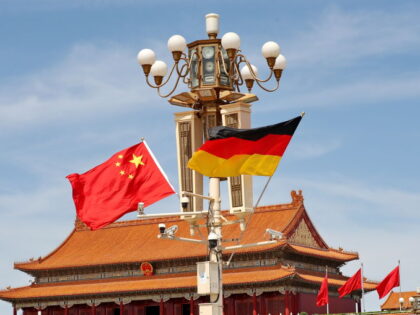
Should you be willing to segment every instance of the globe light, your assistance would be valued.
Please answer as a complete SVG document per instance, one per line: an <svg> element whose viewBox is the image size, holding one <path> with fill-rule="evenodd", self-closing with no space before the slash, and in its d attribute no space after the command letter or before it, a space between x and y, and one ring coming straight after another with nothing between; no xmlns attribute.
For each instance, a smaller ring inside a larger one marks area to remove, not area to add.
<svg viewBox="0 0 420 315"><path fill-rule="evenodd" d="M254 80L254 75L256 78L258 75L258 68L253 65L251 65L251 66L253 73L251 71L248 65L245 65L241 70L241 75L243 79L244 79L249 92L251 92L252 86L253 88Z"/></svg>
<svg viewBox="0 0 420 315"><path fill-rule="evenodd" d="M285 57L281 54L279 55L278 55L275 61L275 63L273 69L279 69L283 70L285 69L287 65L287 61Z"/></svg>
<svg viewBox="0 0 420 315"><path fill-rule="evenodd" d="M282 54L278 55L272 68L275 76L276 80L279 81L281 77L283 71L286 67L287 63L286 59Z"/></svg>
<svg viewBox="0 0 420 315"><path fill-rule="evenodd" d="M223 47L226 51L230 59L233 59L236 53L240 46L240 39L239 35L233 32L229 32L222 36L221 43Z"/></svg>
<svg viewBox="0 0 420 315"><path fill-rule="evenodd" d="M168 39L168 49L172 52L173 58L176 63L179 62L180 59L182 55L182 53L185 49L187 45L186 46L186 41L184 37L180 35L174 35Z"/></svg>
<svg viewBox="0 0 420 315"><path fill-rule="evenodd" d="M280 48L278 44L272 41L268 41L270 42L266 42L262 47L262 53L265 58L270 69L273 69L273 67L275 63L276 58L280 53Z"/></svg>
<svg viewBox="0 0 420 315"><path fill-rule="evenodd" d="M262 53L265 58L276 58L280 53L280 47L276 42L272 41L267 41L262 47Z"/></svg>
<svg viewBox="0 0 420 315"><path fill-rule="evenodd" d="M241 71L241 75L244 80L254 80L254 78L248 65L246 65L242 67ZM252 65L251 65L253 72L256 75L254 76L258 76L258 70L256 66Z"/></svg>
<svg viewBox="0 0 420 315"><path fill-rule="evenodd" d="M155 53L150 49L143 49L138 53L137 58L137 59L139 63L142 67L144 73L147 77L149 75L152 64L155 62Z"/></svg>
<svg viewBox="0 0 420 315"><path fill-rule="evenodd" d="M187 45L186 46L186 41L184 37L180 35L174 35L168 39L168 49L172 52L183 52L185 49Z"/></svg>
<svg viewBox="0 0 420 315"><path fill-rule="evenodd" d="M154 78L155 83L159 86L162 82L163 78L167 73L167 66L165 62L158 60L152 65L150 72Z"/></svg>
<svg viewBox="0 0 420 315"><path fill-rule="evenodd" d="M153 50L149 49L143 49L138 53L137 58L137 59L140 65L152 65L155 61L155 54Z"/></svg>

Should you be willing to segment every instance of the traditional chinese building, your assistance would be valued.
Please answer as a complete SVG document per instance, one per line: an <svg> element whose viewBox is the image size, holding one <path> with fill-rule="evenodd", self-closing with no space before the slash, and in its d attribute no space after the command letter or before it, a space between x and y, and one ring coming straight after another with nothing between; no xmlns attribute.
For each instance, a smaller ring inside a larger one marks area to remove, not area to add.
<svg viewBox="0 0 420 315"><path fill-rule="evenodd" d="M386 300L381 306L381 310L390 312L394 311L398 312L400 310L408 314L411 313L412 315L415 311L420 312L420 294L415 291L406 291L401 293L397 292L391 292L388 296Z"/></svg>
<svg viewBox="0 0 420 315"><path fill-rule="evenodd" d="M206 302L209 298L197 296L196 263L207 260L207 248L201 244L177 242L157 238L158 224L164 222L167 226L178 225L178 236L189 236L189 226L187 222L174 217L162 219L151 219L117 222L99 230L91 231L77 219L74 229L63 243L48 255L39 259L16 263L14 267L34 277L34 283L28 286L0 291L0 298L13 304L14 310L23 309L23 315L36 315L40 309L42 315L183 315L198 314L198 303ZM243 248L237 251L224 253L224 260L231 262L224 265L223 275L224 293L224 315L266 314L296 314L304 311L310 313L325 313L327 308L315 306L316 296L327 267L329 276L330 312L353 312L360 298L361 291L339 300L337 290L348 278L341 274L340 267L347 262L358 259L358 253L330 248L317 231L305 209L301 192L292 191L292 203L260 207L256 209L241 240L243 244L261 241L268 238L264 231L269 228L282 232L283 236L277 243L259 247ZM235 238L240 234L237 224L223 227L226 240ZM374 290L375 284L365 280L365 291ZM223 215L228 219L235 219L227 212Z"/></svg>

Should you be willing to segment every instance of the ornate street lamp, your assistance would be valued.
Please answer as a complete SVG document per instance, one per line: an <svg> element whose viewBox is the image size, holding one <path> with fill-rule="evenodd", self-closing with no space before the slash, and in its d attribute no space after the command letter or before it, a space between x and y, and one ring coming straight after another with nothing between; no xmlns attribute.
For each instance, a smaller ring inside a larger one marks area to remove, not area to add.
<svg viewBox="0 0 420 315"><path fill-rule="evenodd" d="M286 66L286 58L280 54L280 46L272 41L266 42L262 47L262 54L267 62L269 74L265 79L260 78L256 67L252 65L240 49L240 38L236 33L230 32L226 33L221 39L217 38L219 31L219 14L206 14L206 28L209 39L197 40L187 44L185 38L180 35L174 35L168 41L168 48L171 52L173 57L173 64L168 74L168 68L165 62L156 59L153 51L149 49L143 49L138 54L138 61L142 68L149 86L156 89L161 97L171 97L181 81L189 87L190 92L175 95L168 101L175 105L199 109L208 102L222 104L239 99L245 95L240 93L240 89L244 84L250 93L255 83L264 90L271 92L278 89L282 72ZM167 94L162 92L162 88L174 80L175 82ZM263 85L273 78L275 78L275 86L271 89ZM154 77L152 83L150 77Z"/></svg>
<svg viewBox="0 0 420 315"><path fill-rule="evenodd" d="M200 231L198 220L207 218L208 235L206 239L196 239L176 236L176 226L166 229L165 225L159 225L159 238L207 244L209 248L209 261L198 267L198 274L203 270L209 270L217 266L218 277L212 277L218 284L211 286L212 289L198 287L199 294L209 294L211 303L200 304L200 314L221 315L223 306L222 264L222 251L254 246L261 246L278 242L279 236L268 241L223 247L222 225L238 223L242 232L246 229L245 218L254 211L252 187L252 176L246 175L228 178L230 206L230 212L238 217L238 220L228 222L221 216L220 185L220 178L209 178L209 196L203 196L203 176L187 168L187 162L193 153L208 137L208 128L221 125L239 128L250 128L250 102L258 99L251 91L255 83L265 91L272 92L278 89L282 72L286 66L286 59L280 52L280 46L271 40L262 46L262 53L267 62L269 73L265 79L260 78L257 67L251 64L240 49L240 38L236 33L228 32L220 39L216 38L219 32L219 14L206 14L206 29L209 39L197 40L187 44L185 38L180 35L174 35L168 41L168 49L172 52L173 63L169 71L165 62L156 59L155 53L150 49L143 49L137 54L138 61L142 68L148 85L156 89L159 95L174 105L190 108L190 110L175 114L177 137L177 143L181 212L155 215L138 214L138 218L170 216L178 215L190 223L190 232L193 236L196 230ZM189 91L173 95L181 81L188 86ZM209 212L203 211L203 198L210 201ZM270 80L276 83L272 89L265 86ZM162 92L162 88L168 85L173 84L167 93ZM242 93L240 88L245 85L249 93Z"/></svg>

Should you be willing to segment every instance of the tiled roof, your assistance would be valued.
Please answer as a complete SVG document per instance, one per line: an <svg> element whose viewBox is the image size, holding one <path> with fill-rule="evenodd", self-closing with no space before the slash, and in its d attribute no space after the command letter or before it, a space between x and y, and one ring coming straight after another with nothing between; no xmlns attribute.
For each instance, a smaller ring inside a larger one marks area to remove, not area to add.
<svg viewBox="0 0 420 315"><path fill-rule="evenodd" d="M353 252L349 252L342 250L330 248L326 249L321 249L309 247L293 244L289 244L288 247L299 253L313 256L317 256L319 257L342 261L350 261L356 259L358 259L358 253Z"/></svg>
<svg viewBox="0 0 420 315"><path fill-rule="evenodd" d="M324 278L324 274L320 273L310 272L306 270L301 270L303 271L298 271L298 273L299 277L308 282L319 283L321 283ZM331 286L341 286L350 278L345 276L337 275L330 274L329 276L328 274L328 285ZM377 283L368 280L364 280L363 285L365 291L371 291L376 289Z"/></svg>
<svg viewBox="0 0 420 315"><path fill-rule="evenodd" d="M184 274L156 275L149 277L140 277L124 278L108 280L96 280L47 284L34 284L29 286L2 291L0 291L0 298L6 300L38 298L60 296L61 297L69 296L92 295L98 294L138 292L175 289L184 288L196 288L196 273L186 273ZM226 270L223 274L223 281L225 286L262 283L268 283L284 279L293 277L305 282L320 284L323 279L322 273L309 273L304 270L296 270L292 268L287 268L279 266ZM349 278L342 276L336 275L332 275L328 282L333 286L341 286ZM373 289L369 283L369 286L365 286L367 290Z"/></svg>
<svg viewBox="0 0 420 315"><path fill-rule="evenodd" d="M187 273L185 274L157 275L149 277L137 277L112 280L94 280L90 281L53 284L44 284L38 285L34 284L30 286L0 291L0 298L6 300L36 298L60 296L68 296L113 293L134 292L188 288L196 288L196 273ZM293 270L279 267L274 267L259 268L253 268L223 272L223 281L225 285L231 285L275 281L293 275Z"/></svg>
<svg viewBox="0 0 420 315"><path fill-rule="evenodd" d="M188 223L175 216L163 219L151 219L117 222L99 230L91 231L86 228L77 227L60 246L46 257L36 260L19 263L15 263L15 268L25 271L47 270L125 263L139 263L145 261L151 262L186 258L203 257L207 256L207 248L201 244L188 243L157 238L158 230L158 223L165 223L168 227L175 224L179 227L176 236L190 237ZM303 196L300 200L298 195L292 191L293 203L260 207L256 209L242 238L241 244L252 243L267 240L266 229L269 228L280 231L287 235L299 221L299 217L307 216L303 203ZM357 253L348 253L328 248L314 228L312 228L312 232L318 240L321 248L311 248L294 244L289 247L298 253L343 262L359 258ZM288 245L286 239L273 244L236 250L237 253L258 252L277 248ZM228 225L223 227L223 235L225 239L237 238L240 233L238 225ZM225 212L224 216L229 219L236 219ZM203 230L203 236L207 232Z"/></svg>
<svg viewBox="0 0 420 315"><path fill-rule="evenodd" d="M405 292L401 292L401 296L399 292L391 292L386 300L381 306L381 310L399 310L400 307L399 300L400 297L404 298L404 302L402 306L402 309L409 309L413 307L410 305L409 298L412 297L419 295L416 291L407 291Z"/></svg>

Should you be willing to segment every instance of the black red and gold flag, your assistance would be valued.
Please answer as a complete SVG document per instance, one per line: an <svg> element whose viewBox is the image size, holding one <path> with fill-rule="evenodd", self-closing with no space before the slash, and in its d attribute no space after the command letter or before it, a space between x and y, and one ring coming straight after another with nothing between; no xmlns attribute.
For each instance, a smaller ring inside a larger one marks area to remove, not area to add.
<svg viewBox="0 0 420 315"><path fill-rule="evenodd" d="M271 176L275 171L302 117L299 116L290 120L276 124L252 129L239 129L221 126L210 129L209 133L210 139L203 144L193 155L188 163L188 167L204 175L211 177L229 177L243 175L252 175Z"/></svg>

